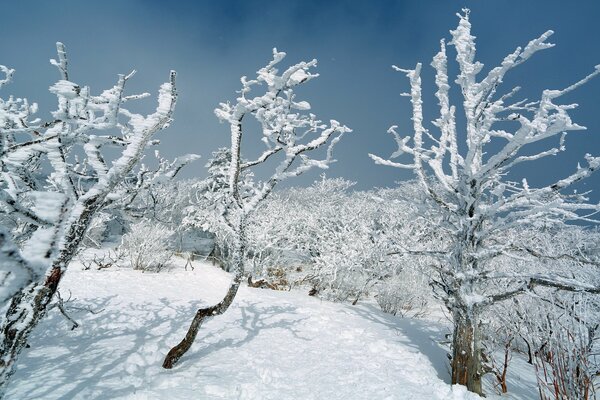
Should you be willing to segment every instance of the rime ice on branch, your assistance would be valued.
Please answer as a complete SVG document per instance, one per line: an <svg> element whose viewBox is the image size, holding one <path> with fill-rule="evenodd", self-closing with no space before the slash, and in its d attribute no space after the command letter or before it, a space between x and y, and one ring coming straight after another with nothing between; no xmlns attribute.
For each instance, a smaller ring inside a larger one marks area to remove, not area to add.
<svg viewBox="0 0 600 400"><path fill-rule="evenodd" d="M53 120L46 122L31 118L38 106L20 98L0 99L0 216L3 227L0 233L0 305L3 315L0 331L0 398L12 373L19 353L26 344L28 335L45 313L63 275L80 245L86 230L95 214L108 204L126 194L121 186L140 159L155 133L167 127L171 121L176 100L175 71L171 72L169 81L161 85L158 95L158 105L153 113L145 116L131 112L123 107L127 102L149 96L149 94L125 95L125 88L135 71L127 75L119 75L116 85L96 95L92 95L90 88L71 81L68 73L66 52L63 43L57 43L58 59L50 62L59 69L60 79L48 89L57 96L58 106L52 114ZM10 80L14 71L5 67L0 67L6 78L0 81L0 88ZM109 159L106 151L109 147L119 149L120 155L113 160Z"/></svg>
<svg viewBox="0 0 600 400"><path fill-rule="evenodd" d="M325 169L333 160L333 147L349 129L334 120L324 123L311 113L304 113L310 109L309 102L296 100L295 87L307 82L318 76L310 71L316 64L316 60L294 64L280 73L277 67L287 54L273 49L273 61L258 71L256 79L248 80L245 76L241 78L242 88L234 104L222 103L214 112L220 120L229 124L231 136L231 150L218 153L221 162L228 161L226 181L210 182L210 178L205 187L218 189L205 191L214 204L220 204L222 215L222 225L232 238L232 246L228 268L234 272L233 280L224 299L216 305L198 310L184 339L168 353L163 364L163 368L171 368L191 346L202 323L207 319L225 312L233 301L243 277L246 251L246 234L248 217L282 180L299 175L315 167ZM242 159L241 150L244 122L249 118L254 118L260 125L265 149L259 157L250 161ZM259 183L249 179L252 168L277 159L278 163L268 179ZM309 158L309 153L327 144L325 159ZM264 94L253 97L253 90L264 88Z"/></svg>
<svg viewBox="0 0 600 400"><path fill-rule="evenodd" d="M407 75L409 80L414 134L410 137L400 137L395 126L389 129L399 148L387 159L370 155L377 164L413 170L432 207L443 222L440 227L449 244L443 251L418 253L436 260L438 278L434 280L434 287L453 314L455 326L452 365L452 380L480 394L483 371L480 357L479 316L483 307L529 290L536 285L550 286L565 290L598 292L598 288L569 279L548 275L529 276L500 274L493 270L491 261L502 256L525 258L556 257L562 256L540 254L518 242L505 239L512 230L541 223L561 225L569 221L590 221L589 214L600 210L598 205L589 204L584 194L565 194L573 184L591 175L600 165L600 157L585 156L587 165L545 187L533 188L524 179L522 183L506 181L506 175L515 165L530 162L565 151L565 132L586 129L570 120L569 111L577 105L557 103L561 96L575 89L600 73L600 67L582 79L562 90L544 90L538 101L512 101L519 89L518 86L499 96L498 91L506 73L526 61L539 51L553 47L547 40L554 32L548 31L505 57L500 65L492 69L482 78L478 77L484 65L475 60L475 38L471 33L469 14L466 9L449 42L455 49L459 72L455 81L463 95L462 104L466 123L464 128L456 129L456 107L450 103L446 45L442 39L440 50L431 63L436 72L435 78L440 115L432 124L440 131L436 136L423 125L421 63L413 69L393 68ZM409 164L392 160L406 153L412 160ZM592 262L574 252L570 256L584 263ZM464 153L458 143L463 131L466 144ZM411 249L398 249L398 253L410 255ZM547 145L545 150L535 150L540 142ZM499 151L492 143L502 142Z"/></svg>

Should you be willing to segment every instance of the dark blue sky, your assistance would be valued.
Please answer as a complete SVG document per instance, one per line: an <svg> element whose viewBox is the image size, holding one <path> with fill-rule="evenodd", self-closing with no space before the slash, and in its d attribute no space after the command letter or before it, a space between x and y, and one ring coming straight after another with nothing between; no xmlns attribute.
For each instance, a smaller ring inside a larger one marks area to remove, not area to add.
<svg viewBox="0 0 600 400"><path fill-rule="evenodd" d="M335 118L355 130L338 145L336 156L339 162L331 166L328 176L341 176L358 181L358 188L393 185L394 181L410 178L410 173L375 165L366 154L371 153L387 156L395 150L393 140L385 132L390 125L398 124L401 132L411 133L410 102L398 94L408 89L407 78L391 69L392 63L409 69L420 61L426 66L423 75L426 120L437 118L436 100L433 95L434 71L428 65L438 48L440 38L447 38L458 22L455 13L465 6L470 8L474 34L478 37L478 58L489 68L495 66L508 53L549 29L557 31L551 40L558 45L541 53L506 77L506 90L517 84L523 86L523 95L535 99L544 88L562 88L591 72L600 61L600 1L510 0L311 1L187 1L107 0L91 2L78 0L32 1L21 0L3 3L0 27L0 62L17 70L13 84L5 88L2 97L10 93L38 101L45 111L54 100L46 88L58 78L55 70L47 61L55 55L54 43L62 40L68 47L72 80L91 85L96 92L112 85L117 74L136 68L139 72L129 88L154 92L172 69L177 70L180 96L173 126L161 135L163 154L171 157L188 152L199 153L204 159L187 169L186 176L204 176L204 162L213 150L228 143L228 128L214 117L213 110L220 101L234 99L241 75L252 76L256 70L269 61L273 46L288 53L289 63L317 57L321 76L301 90L301 99L310 101L316 114L324 120ZM521 171L533 183L549 182L552 176L561 177L573 170L586 152L600 155L600 82L598 78L563 99L581 104L572 114L576 122L590 128L587 132L570 134L567 139L567 152L549 160L530 165ZM600 189L600 175L586 182L587 189ZM303 183L314 180L319 174L314 172L299 181Z"/></svg>

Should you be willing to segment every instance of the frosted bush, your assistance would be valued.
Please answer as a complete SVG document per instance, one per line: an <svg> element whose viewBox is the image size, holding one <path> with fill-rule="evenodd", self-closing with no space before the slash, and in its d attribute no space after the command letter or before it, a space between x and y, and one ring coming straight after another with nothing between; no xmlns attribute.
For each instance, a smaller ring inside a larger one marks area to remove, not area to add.
<svg viewBox="0 0 600 400"><path fill-rule="evenodd" d="M170 246L170 241L173 231L167 228L162 225L147 221L142 221L131 226L131 231L123 236L120 248L126 255L129 258L131 267L136 270L153 271L158 272L166 266L174 253Z"/></svg>
<svg viewBox="0 0 600 400"><path fill-rule="evenodd" d="M381 282L378 286L377 301L382 311L394 315L399 315L403 317L421 317L427 314L428 300L431 295L430 289L427 284L427 278L418 272L407 268L406 270L388 280Z"/></svg>

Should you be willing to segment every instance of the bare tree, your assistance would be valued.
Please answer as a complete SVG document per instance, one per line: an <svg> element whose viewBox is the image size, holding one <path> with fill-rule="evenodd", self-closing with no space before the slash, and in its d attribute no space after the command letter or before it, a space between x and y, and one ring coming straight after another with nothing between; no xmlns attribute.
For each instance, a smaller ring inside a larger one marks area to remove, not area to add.
<svg viewBox="0 0 600 400"><path fill-rule="evenodd" d="M309 71L316 65L316 60L296 64L279 73L277 67L287 54L273 49L273 61L258 71L256 79L241 78L242 88L235 104L223 103L214 111L218 118L229 124L231 135L229 162L225 185L213 185L223 190L207 191L222 212L224 226L231 232L232 246L229 263L234 275L224 299L214 306L198 309L184 339L169 351L163 363L163 368L171 368L190 348L202 323L208 319L223 313L228 309L236 295L243 278L246 249L246 234L248 217L282 180L299 175L315 167L325 168L333 161L332 154L333 147L349 129L332 119L328 125L317 119L314 114L304 114L311 107L308 102L295 100L294 88L318 76ZM262 128L262 141L267 147L259 157L251 161L242 160L241 146L245 123L250 118L254 118ZM279 162L266 181L255 182L246 178L253 167L259 166L272 159ZM325 159L311 158L306 154L328 144ZM260 86L265 87L265 94L250 98L251 91Z"/></svg>
<svg viewBox="0 0 600 400"><path fill-rule="evenodd" d="M434 286L453 315L454 329L452 355L452 383L466 385L471 392L482 393L481 380L483 373L481 357L480 316L483 308L493 303L508 299L537 285L548 286L563 290L600 292L598 287L555 275L496 271L492 261L500 256L524 259L554 259L569 258L585 263L593 262L575 248L549 254L537 251L507 234L520 227L534 227L538 224L561 226L571 220L590 221L585 212L596 212L600 207L588 203L585 194L565 194L566 190L589 176L600 167L600 157L585 156L587 164L568 176L544 187L534 188L525 180L521 183L507 181L506 175L514 166L557 154L565 149L565 132L585 129L571 121L569 112L575 105L561 105L556 103L561 96L572 91L600 73L600 68L563 90L544 90L539 101L509 101L519 91L518 86L502 95L496 95L506 73L529 59L534 53L554 46L546 41L553 32L549 31L505 57L500 66L491 69L482 80L476 78L484 66L475 60L475 38L471 34L469 11L465 10L449 44L456 48L459 72L456 80L463 98L465 128L459 130L455 119L456 107L450 104L446 46L442 39L440 51L433 59L440 115L433 123L441 133L434 136L423 124L421 85L421 64L410 70L394 68L409 77L411 88L410 95L413 111L414 136L401 138L394 127L389 129L399 147L391 159L406 153L412 156L412 163L402 163L371 155L376 163L414 171L431 207L425 217L436 215L445 244L440 250L422 251L400 248L395 252L433 258L438 278L434 280ZM466 147L459 146L460 131L466 132ZM547 144L552 138L556 140L556 145ZM546 150L535 150L545 143Z"/></svg>
<svg viewBox="0 0 600 400"><path fill-rule="evenodd" d="M3 228L0 233L0 306L4 315L0 329L0 398L15 367L18 355L26 344L29 334L44 315L63 275L82 242L85 233L94 215L104 207L125 194L120 186L139 161L155 133L167 127L170 123L176 100L175 72L171 71L169 80L160 87L156 111L146 116L134 113L122 107L127 102L149 96L145 94L127 96L124 88L134 72L119 76L116 85L98 95L92 95L89 87L78 85L69 79L66 51L63 43L57 43L58 60L50 60L60 71L60 79L49 90L58 97L58 109L52 113L53 120L46 122L30 118L38 107L21 99L0 100L0 210L2 219L13 220L12 229ZM5 67L0 67L7 77L0 82L0 87L9 81L14 71ZM121 149L121 154L111 160L107 148Z"/></svg>

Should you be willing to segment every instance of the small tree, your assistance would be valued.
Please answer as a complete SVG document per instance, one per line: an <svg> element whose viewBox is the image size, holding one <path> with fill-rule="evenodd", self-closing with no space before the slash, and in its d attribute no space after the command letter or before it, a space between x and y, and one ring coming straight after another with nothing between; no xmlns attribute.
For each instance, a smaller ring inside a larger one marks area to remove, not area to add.
<svg viewBox="0 0 600 400"><path fill-rule="evenodd" d="M130 265L134 270L153 271L157 272L166 267L174 252L170 243L174 232L164 225L152 221L142 220L132 226L130 231L123 236L119 251L126 255L130 261Z"/></svg>
<svg viewBox="0 0 600 400"><path fill-rule="evenodd" d="M198 310L184 339L169 351L163 363L163 368L171 368L191 346L202 323L207 319L225 313L236 295L244 273L244 260L247 246L246 237L248 218L262 201L269 195L280 181L299 175L315 167L325 168L333 161L332 154L333 147L349 129L332 119L328 125L316 118L315 114L304 114L311 107L307 101L296 101L294 88L318 76L309 71L316 65L316 60L296 64L279 73L277 67L287 54L273 49L273 61L259 71L256 79L241 78L242 88L235 104L223 103L214 111L218 118L229 124L231 135L230 160L227 173L227 185L212 193L213 202L221 204L223 223L231 233L232 241L230 264L234 275L224 299L216 305ZM262 141L267 148L256 160L244 161L241 155L241 146L245 123L250 118L254 118L262 128ZM243 177L252 169L278 157L280 162L267 180L260 182L249 181ZM328 144L325 159L320 160L307 157L308 153ZM250 98L252 89L265 85L265 94Z"/></svg>
<svg viewBox="0 0 600 400"><path fill-rule="evenodd" d="M500 66L491 69L485 77L478 81L477 76L484 66L475 60L475 38L471 34L468 9L464 11L450 43L455 46L459 71L456 81L461 90L465 118L466 150L462 151L455 119L456 108L450 104L445 42L441 40L441 51L433 58L440 111L440 116L432 123L441 133L435 137L423 124L421 85L421 63L411 70L394 68L406 74L410 81L414 136L401 138L393 126L389 131L395 138L398 148L391 158L407 153L414 161L405 164L371 155L376 163L414 171L430 206L425 218L435 215L439 220L439 230L444 239L444 247L438 251L414 251L400 247L397 252L427 256L434 259L438 276L434 283L453 316L454 326L452 353L452 383L466 385L471 392L482 393L481 380L482 375L480 321L483 308L529 290L536 285L550 286L565 290L600 292L597 287L549 274L523 274L518 271L501 272L494 269L493 259L502 256L516 258L547 259L573 258L587 264L592 261L572 248L563 253L540 253L507 234L517 227L533 227L537 224L561 226L571 220L589 220L577 212L587 210L597 211L599 206L588 204L584 195L564 193L575 184L588 176L600 167L600 157L585 156L587 164L568 176L544 187L534 188L525 180L520 184L505 179L514 166L557 154L564 150L564 132L585 129L571 121L568 113L575 105L558 105L556 101L600 73L600 66L588 76L563 90L544 90L540 99L534 102L508 102L518 91L518 87L501 96L496 94L507 72L526 61L534 54L553 45L546 42L553 32L549 31L505 57ZM527 153L528 149L558 137L557 144L542 151Z"/></svg>
<svg viewBox="0 0 600 400"><path fill-rule="evenodd" d="M60 71L61 79L49 88L58 98L58 109L52 113L53 120L46 122L30 118L38 107L22 99L0 100L0 211L3 219L10 219L15 222L10 230L3 228L0 232L0 305L3 315L0 330L0 398L14 369L17 357L26 344L29 334L44 315L62 277L81 244L91 220L100 210L124 194L119 188L140 159L155 133L169 126L176 101L175 72L171 72L169 81L160 87L157 111L147 116L132 113L123 107L126 102L149 96L145 94L129 96L125 95L125 86L134 73L120 75L116 85L96 96L91 94L90 88L76 84L69 78L65 48L62 43L57 43L58 61L50 60ZM111 161L105 152L106 148L122 149L121 154ZM0 65L7 78L0 82L0 87L9 81L14 71Z"/></svg>

